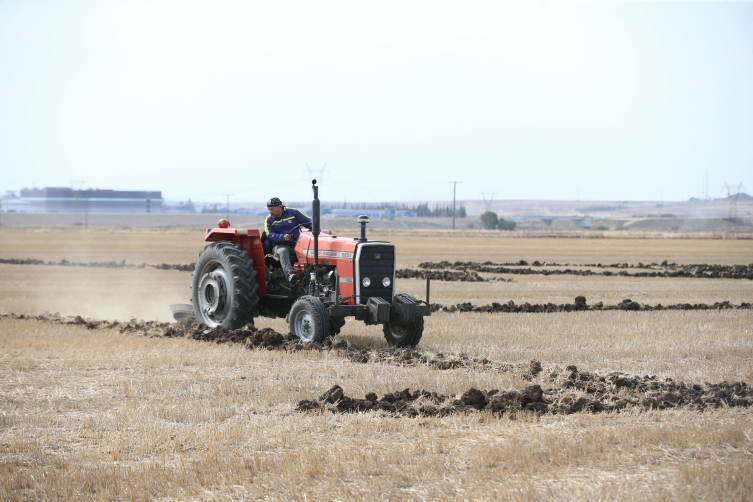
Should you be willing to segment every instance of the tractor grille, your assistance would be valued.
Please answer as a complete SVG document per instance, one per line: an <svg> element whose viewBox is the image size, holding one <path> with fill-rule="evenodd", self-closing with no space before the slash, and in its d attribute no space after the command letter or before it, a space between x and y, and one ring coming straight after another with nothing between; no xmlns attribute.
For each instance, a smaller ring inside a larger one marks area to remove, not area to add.
<svg viewBox="0 0 753 502"><path fill-rule="evenodd" d="M355 264L356 294L361 297L356 299L356 304L366 304L369 297L379 297L391 303L393 298L395 273L395 248L393 244L383 243L365 243L358 246L357 259ZM370 287L364 287L362 282L365 277L371 279ZM387 276L390 280L389 287L384 287L382 281Z"/></svg>

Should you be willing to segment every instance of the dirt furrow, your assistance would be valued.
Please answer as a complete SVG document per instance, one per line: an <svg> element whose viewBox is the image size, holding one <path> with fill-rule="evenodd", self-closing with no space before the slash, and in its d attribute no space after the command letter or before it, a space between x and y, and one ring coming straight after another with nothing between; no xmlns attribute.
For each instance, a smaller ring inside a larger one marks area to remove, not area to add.
<svg viewBox="0 0 753 502"><path fill-rule="evenodd" d="M451 270L468 273L472 272L519 275L566 275L589 276L611 276L634 277L669 278L682 277L686 278L729 279L744 279L753 280L753 264L747 265L720 265L710 264L666 265L662 264L649 271L629 273L625 270L614 272L610 270L596 271L588 269L554 269L542 268L550 264L533 263L534 268L524 268L528 263L522 260L514 268L491 262L424 262L418 265L420 269ZM614 268L652 268L644 266L634 267L626 264L614 264ZM592 264L578 267L612 268L612 265Z"/></svg>
<svg viewBox="0 0 753 502"><path fill-rule="evenodd" d="M533 261L530 265L536 268L521 268L529 265L526 260L515 262L498 263L490 262L422 262L418 267L423 270L409 269L396 269L396 278L413 278L424 279L428 276L433 280L467 282L511 281L511 279L481 277L480 273L523 275L562 275L670 278L680 277L691 278L720 278L753 280L753 265L680 264L663 262L661 264L653 263L646 265L642 263L637 264L617 263L604 265L600 263L579 265L552 263ZM57 262L34 259L0 258L0 264L91 267L98 268L123 268L128 269L151 268L166 270L193 271L196 264L148 264L144 263L138 264L112 261L108 262L72 262L65 259ZM589 268L612 269L621 269L618 273L610 270L594 271ZM569 265L579 269L551 269L546 267L567 267ZM624 269L647 270L641 272L629 273Z"/></svg>
<svg viewBox="0 0 753 502"><path fill-rule="evenodd" d="M520 412L559 414L614 411L633 408L644 409L667 409L681 407L696 410L731 406L750 407L753 402L753 390L746 382L690 384L646 375L642 377L620 373L605 374L581 372L575 366L543 368L537 360L518 364L471 357L461 354L444 354L410 348L392 348L376 349L358 346L345 340L328 339L322 344L303 344L293 333L283 334L268 328L258 329L250 324L241 329L229 331L219 327L211 329L190 319L174 323L132 320L128 322L86 320L81 317L63 318L53 315L31 316L2 313L1 318L40 320L53 323L82 325L88 329L115 329L122 333L147 336L182 337L215 343L238 343L250 349L285 351L332 351L356 363L374 362L402 366L421 366L438 370L463 369L473 371L514 372L529 380L537 379L541 384L530 385L520 390L483 390L471 389L458 396L447 396L424 390L412 392L408 389L383 395L380 399L375 393L367 393L363 399L347 397L341 387L335 386L317 399L299 401L298 411L328 411L340 413L367 411L379 411L401 417L440 416L478 411L486 411L498 414L514 414Z"/></svg>
<svg viewBox="0 0 753 502"><path fill-rule="evenodd" d="M655 305L641 304L630 299L626 299L615 305L604 305L602 301L589 306L584 296L577 296L572 304L531 304L527 302L518 304L511 300L503 304L494 302L490 305L477 306L469 302L460 303L455 305L447 306L437 303L431 304L432 312L442 312L451 313L462 312L503 313L549 313L587 311L610 311L614 310L631 311L695 310L752 309L752 303L742 302L739 306L727 301L716 302L710 305L704 303L694 304L686 303L666 305L659 304Z"/></svg>
<svg viewBox="0 0 753 502"><path fill-rule="evenodd" d="M520 390L480 390L472 388L458 396L448 396L425 390L411 391L407 389L385 394L380 398L373 392L367 393L363 399L346 396L340 386L335 385L317 399L299 401L297 407L299 411L329 411L335 413L379 411L398 417L439 416L484 411L499 415L514 415L520 412L531 412L539 414L570 414L578 412L606 412L634 409L644 410L681 408L700 411L720 407L750 407L753 403L753 388L745 382L706 384L688 384L670 379L661 380L654 376L637 376L614 372L603 375L597 373L579 372L576 366L568 366L563 373L552 372L546 375L544 387L538 384L529 385Z"/></svg>

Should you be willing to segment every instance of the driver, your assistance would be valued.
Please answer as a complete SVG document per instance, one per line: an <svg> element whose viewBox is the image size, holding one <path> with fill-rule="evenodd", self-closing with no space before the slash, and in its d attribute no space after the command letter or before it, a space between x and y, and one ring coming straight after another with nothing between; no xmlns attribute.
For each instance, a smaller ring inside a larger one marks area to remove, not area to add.
<svg viewBox="0 0 753 502"><path fill-rule="evenodd" d="M299 231L296 227L300 225L311 227L311 218L299 210L283 206L280 198L274 197L267 201L269 216L265 219L264 231L267 235L267 240L272 249L272 254L279 259L285 276L290 284L297 282L297 277L292 267L291 256L299 235Z"/></svg>

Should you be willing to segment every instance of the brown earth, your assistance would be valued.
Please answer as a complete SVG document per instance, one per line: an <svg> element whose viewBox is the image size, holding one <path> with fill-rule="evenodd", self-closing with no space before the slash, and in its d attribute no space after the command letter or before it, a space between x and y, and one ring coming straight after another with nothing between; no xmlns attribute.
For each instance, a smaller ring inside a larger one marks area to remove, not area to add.
<svg viewBox="0 0 753 502"><path fill-rule="evenodd" d="M675 263L669 264L665 261L660 264L654 263L647 265L640 263L636 265L630 265L626 263L606 265L599 264L585 264L581 267L624 269L619 272L607 270L595 272L589 269L551 269L537 261L532 264L535 268L521 268L529 264L522 260L517 263L518 267L511 268L507 264L468 262L424 262L418 265L421 269L438 269L443 270L454 269L466 274L483 273L527 275L573 275L590 276L597 275L608 276L617 275L627 277L673 278L681 277L715 279L744 279L753 280L753 264L720 265L714 264L693 264L679 265ZM629 273L625 269L646 269L650 271ZM558 264L553 266L564 267ZM479 281L484 280L479 277Z"/></svg>
<svg viewBox="0 0 753 502"><path fill-rule="evenodd" d="M449 306L436 303L431 304L432 312L442 312L453 313L457 312L510 313L551 313L589 311L608 311L612 310L631 311L693 310L724 310L731 309L744 310L753 308L751 303L743 302L739 305L735 305L726 300L709 305L702 303L691 304L689 303L669 305L656 305L640 304L630 299L626 299L615 305L604 305L601 301L589 306L585 297L579 295L572 304L531 304L527 302L520 304L516 304L511 300L505 304L494 302L490 305L475 306L470 301Z"/></svg>
<svg viewBox="0 0 753 502"><path fill-rule="evenodd" d="M481 263L473 262L422 262L417 266L422 269L438 269L442 271L432 270L396 269L396 277L410 279L427 279L446 281L473 282L483 282L491 279L480 276L478 272L498 274L531 275L576 275L587 276L598 275L609 276L665 278L685 277L694 278L753 279L753 265L680 264L654 263L647 265L640 263L636 265L621 263L605 265L600 264L586 264L575 270L564 268L573 265L567 264L533 262L532 266L537 268L520 268L529 264L524 259L516 263L507 263L501 264L490 262ZM69 266L78 267L135 269L152 268L163 270L194 271L195 262L187 264L166 263L154 264L143 263L139 264L127 263L123 260L119 262L71 262L65 259L58 262L29 258L0 258L0 264L21 265ZM594 272L588 268L638 269L650 270L650 272L641 272L629 273L624 270L617 272L610 271ZM495 281L508 281L512 279L494 278Z"/></svg>
<svg viewBox="0 0 753 502"><path fill-rule="evenodd" d="M446 416L458 413L485 411L498 415L531 412L539 414L568 414L580 412L611 412L631 408L647 410L658 409L688 408L694 410L702 410L729 406L747 408L753 404L753 389L746 382L707 384L703 385L657 379L654 375L641 377L616 373L602 375L579 372L576 366L570 364L565 375L551 373L547 376L556 386L544 388L537 384L527 386L523 389L502 391L495 389L484 391L472 388L456 398L425 390L417 390L412 392L408 389L385 394L380 398L373 392L367 393L364 399L348 397L339 385L333 386L316 400L301 400L296 407L301 411L324 410L343 413L349 412L382 411L405 417L432 416ZM587 396L577 396L570 391L576 388Z"/></svg>
<svg viewBox="0 0 753 502"><path fill-rule="evenodd" d="M172 270L0 264L0 312L35 314L50 310L82 315L80 320L0 319L0 500L153 500L327 499L373 500L375 492L386 499L529 500L551 499L748 500L753 487L750 457L753 420L750 407L736 405L730 399L750 399L752 335L751 309L723 308L753 301L753 281L726 279L559 275L516 275L514 282L433 282L432 301L448 305L493 306L494 300L515 298L515 305L573 305L573 297L584 296L613 308L629 297L641 310L574 310L560 314L438 312L429 317L420 347L396 352L385 345L380 327L350 321L330 346L295 350L284 320L257 319L256 325L235 334L195 328L189 336L163 336L172 323L130 321L116 325L90 319L169 318L168 304L188 301L187 272ZM522 258L574 267L597 263L628 264L627 273L647 270L629 267L655 262L738 264L751 262L753 241L669 234L667 239L623 238L584 238L544 238L514 234L424 231L413 234L396 232L380 234L398 245L398 267L409 268L426 261L516 263ZM0 258L103 263L191 263L203 247L203 231L63 231L2 228L0 232ZM451 406L465 395L467 403L450 415L407 418L396 411L346 412L296 411L296 402L315 401L336 385L344 389L343 397L377 399L411 388L449 397L438 403L422 394L404 410ZM609 375L621 375L658 402L645 404ZM397 290L423 297L426 281L402 278ZM642 310L659 305L705 304L710 310ZM486 409L498 394L506 398L499 412ZM710 399L703 410L692 408L697 395ZM576 386L563 388L573 371L577 366ZM616 406L622 398L626 407L599 412L596 407ZM547 407L547 412L524 410L529 404Z"/></svg>
<svg viewBox="0 0 753 502"><path fill-rule="evenodd" d="M463 355L447 358L443 354L406 348L393 348L376 350L329 338L323 344L304 344L292 333L282 334L270 328L257 329L252 324L231 332L219 327L210 329L190 318L176 323L87 321L79 316L65 320L54 317L34 316L35 319L55 323L82 325L89 329L118 329L121 333L171 337L183 337L206 342L243 344L246 348L288 352L309 351L333 351L357 363L391 364L401 366L424 366L439 370L464 369L475 371L514 372L529 380L543 375L543 382L556 385L543 388L538 384L530 385L519 391L479 390L471 388L457 398L425 390L411 392L407 389L386 394L380 399L371 391L362 399L347 397L340 385L335 385L316 400L301 400L296 407L301 411L326 410L338 412L382 411L405 417L428 416L445 416L461 412L486 411L497 414L527 412L558 414L619 411L625 408L660 409L683 407L696 410L726 406L749 407L753 404L753 390L746 382L691 384L646 375L642 377L616 372L606 374L579 372L575 365L568 365L562 374L555 368L545 368L537 361L518 365L468 357ZM20 315L2 315L7 318L22 319L30 317ZM586 394L578 397L571 390Z"/></svg>
<svg viewBox="0 0 753 502"><path fill-rule="evenodd" d="M595 263L646 263L666 261L680 263L716 263L726 265L750 263L753 255L753 240L718 234L686 234L652 235L623 233L587 238L577 233L566 234L566 238L549 238L557 235L468 231L386 231L376 230L368 234L369 239L390 241L397 245L398 268L412 267L426 261L438 261L516 262L523 258L530 262L566 262L573 265ZM0 258L37 259L48 261L98 262L161 263L192 263L206 244L203 240L205 228L187 229L132 229L100 228L87 230L58 228L21 228L2 226L0 230ZM342 235L357 235L357 228L343 230Z"/></svg>

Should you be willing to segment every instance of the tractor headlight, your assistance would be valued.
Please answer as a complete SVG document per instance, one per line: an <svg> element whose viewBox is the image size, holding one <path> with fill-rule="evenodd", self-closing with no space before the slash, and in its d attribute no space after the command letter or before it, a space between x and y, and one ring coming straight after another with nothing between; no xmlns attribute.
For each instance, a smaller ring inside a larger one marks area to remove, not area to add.
<svg viewBox="0 0 753 502"><path fill-rule="evenodd" d="M371 282L369 277L365 277L362 281L362 285L365 287L369 287L371 283Z"/></svg>
<svg viewBox="0 0 753 502"><path fill-rule="evenodd" d="M382 281L383 286L385 287L389 287L391 283L391 281L389 277L384 277Z"/></svg>

